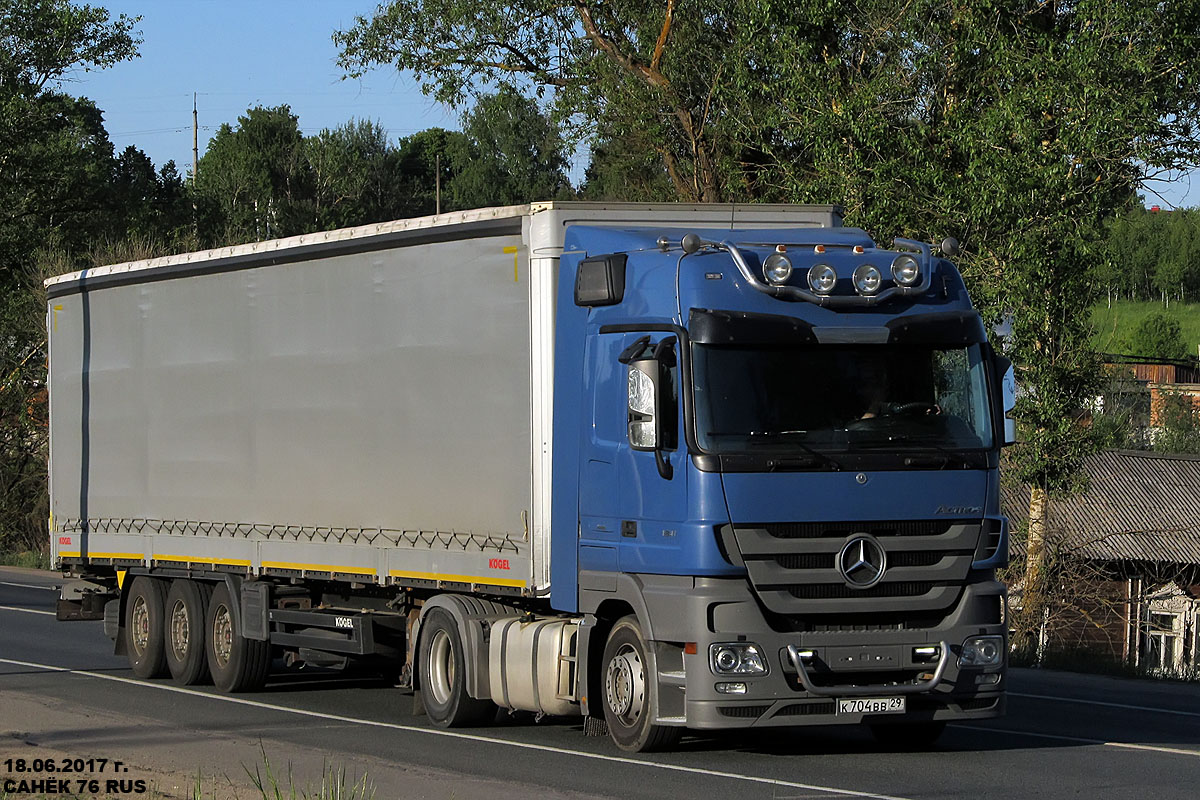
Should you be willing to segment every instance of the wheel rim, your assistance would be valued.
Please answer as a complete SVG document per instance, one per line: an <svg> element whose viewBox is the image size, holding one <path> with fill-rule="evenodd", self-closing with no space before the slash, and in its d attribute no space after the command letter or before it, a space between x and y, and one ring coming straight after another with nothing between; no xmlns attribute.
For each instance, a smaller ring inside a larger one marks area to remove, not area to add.
<svg viewBox="0 0 1200 800"><path fill-rule="evenodd" d="M455 677L455 666L452 646L449 634L444 630L439 629L433 632L429 650L427 686L435 701L440 705L448 704L452 696Z"/></svg>
<svg viewBox="0 0 1200 800"><path fill-rule="evenodd" d="M217 607L214 614L212 638L213 652L217 665L223 668L229 663L231 656L233 639L231 614L229 608L222 604Z"/></svg>
<svg viewBox="0 0 1200 800"><path fill-rule="evenodd" d="M148 606L145 598L139 594L134 600L131 616L132 642L135 651L139 656L147 649L150 636L150 616Z"/></svg>
<svg viewBox="0 0 1200 800"><path fill-rule="evenodd" d="M186 605L182 599L175 602L171 609L170 626L171 638L170 647L177 661L184 661L188 654L188 645L190 633L190 621Z"/></svg>
<svg viewBox="0 0 1200 800"><path fill-rule="evenodd" d="M636 649L628 644L622 646L607 664L605 684L607 705L611 712L626 726L632 726L641 716L645 702L645 672L642 660Z"/></svg>

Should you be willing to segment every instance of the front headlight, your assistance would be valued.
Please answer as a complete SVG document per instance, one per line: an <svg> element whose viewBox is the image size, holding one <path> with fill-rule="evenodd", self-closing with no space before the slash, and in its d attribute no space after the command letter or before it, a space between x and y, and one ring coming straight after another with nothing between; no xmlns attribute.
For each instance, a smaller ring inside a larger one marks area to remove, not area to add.
<svg viewBox="0 0 1200 800"><path fill-rule="evenodd" d="M969 638L963 643L961 655L957 664L961 667L986 667L1002 665L1004 657L1003 636L977 636Z"/></svg>
<svg viewBox="0 0 1200 800"><path fill-rule="evenodd" d="M748 643L732 643L728 644L711 644L710 649L710 665L713 672L719 675L764 675L768 674L768 668L760 650L757 645Z"/></svg>

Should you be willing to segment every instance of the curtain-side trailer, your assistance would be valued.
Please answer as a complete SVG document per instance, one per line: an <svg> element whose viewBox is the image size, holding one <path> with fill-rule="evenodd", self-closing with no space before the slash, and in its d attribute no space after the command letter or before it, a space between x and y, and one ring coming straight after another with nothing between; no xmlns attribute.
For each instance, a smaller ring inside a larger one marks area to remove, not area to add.
<svg viewBox="0 0 1200 800"><path fill-rule="evenodd" d="M882 739L934 740L947 720L996 716L1004 708L1005 595L993 572L1007 557L1007 526L998 509L998 453L1004 437L1000 357L992 350L955 267L926 244L899 239L890 251L842 224L833 206L553 203L452 213L86 270L48 280L51 542L55 563L78 580L64 587L60 619L100 618L136 674L239 691L262 687L278 659L324 663L367 658L417 696L434 724L479 724L501 707L584 717L630 751L668 746L686 729L867 722Z"/></svg>

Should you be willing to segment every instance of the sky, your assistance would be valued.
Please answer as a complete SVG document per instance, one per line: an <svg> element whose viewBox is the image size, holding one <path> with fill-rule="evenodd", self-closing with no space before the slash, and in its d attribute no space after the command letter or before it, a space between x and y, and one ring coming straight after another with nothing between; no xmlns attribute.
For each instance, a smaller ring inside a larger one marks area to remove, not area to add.
<svg viewBox="0 0 1200 800"><path fill-rule="evenodd" d="M378 3L370 0L89 0L89 4L106 8L114 19L122 14L143 17L135 27L142 32L141 57L104 70L74 73L62 90L92 99L104 113L105 126L118 153L131 144L141 149L159 166L172 159L183 173L191 170L193 92L197 95L200 154L223 122L236 126L238 116L253 106L289 105L305 135L341 125L353 118L378 120L393 141L431 127L460 128L459 113L422 95L413 78L392 68L379 68L360 79L343 79L331 33L351 27L356 15L369 15Z"/></svg>
<svg viewBox="0 0 1200 800"><path fill-rule="evenodd" d="M114 19L121 14L143 17L136 27L142 32L141 58L100 71L74 73L63 88L67 93L89 97L104 113L105 125L117 153L132 144L145 152L159 167L173 159L182 174L191 171L193 92L198 106L200 155L222 122L236 125L237 117L253 106L289 105L306 135L339 126L353 118L379 121L393 141L431 127L460 129L459 113L423 95L412 76L388 67L379 67L360 79L343 79L331 34L352 26L355 16L369 16L379 4L374 0L89 0L90 4L107 8ZM1175 181L1149 183L1144 194L1147 206L1200 207L1200 177L1194 190L1187 174ZM586 165L586 153L575 153L570 174L578 182Z"/></svg>

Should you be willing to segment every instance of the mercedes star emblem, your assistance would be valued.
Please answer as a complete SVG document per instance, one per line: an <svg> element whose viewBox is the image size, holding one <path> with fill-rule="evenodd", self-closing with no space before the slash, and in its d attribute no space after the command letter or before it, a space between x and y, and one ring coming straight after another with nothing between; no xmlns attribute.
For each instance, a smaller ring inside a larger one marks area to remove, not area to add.
<svg viewBox="0 0 1200 800"><path fill-rule="evenodd" d="M850 539L843 547L838 556L838 566L848 586L863 589L873 586L883 577L886 567L886 554L883 548L875 538L866 534L859 534Z"/></svg>

